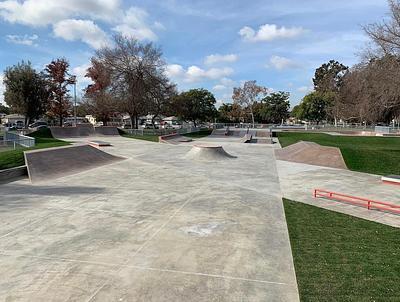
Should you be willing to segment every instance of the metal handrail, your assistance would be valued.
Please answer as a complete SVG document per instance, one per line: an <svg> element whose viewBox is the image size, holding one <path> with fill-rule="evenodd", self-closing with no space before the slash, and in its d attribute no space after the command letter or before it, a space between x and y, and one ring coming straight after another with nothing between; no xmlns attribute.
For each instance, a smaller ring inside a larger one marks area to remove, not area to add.
<svg viewBox="0 0 400 302"><path fill-rule="evenodd" d="M398 205L391 203L373 200L366 198L361 197L357 197L345 194L329 191L321 189L314 189L313 197L316 198L320 197L325 198L332 200L338 201L345 202L358 205L365 207L369 210L373 210L374 209L391 212L398 214L400 214L400 205Z"/></svg>

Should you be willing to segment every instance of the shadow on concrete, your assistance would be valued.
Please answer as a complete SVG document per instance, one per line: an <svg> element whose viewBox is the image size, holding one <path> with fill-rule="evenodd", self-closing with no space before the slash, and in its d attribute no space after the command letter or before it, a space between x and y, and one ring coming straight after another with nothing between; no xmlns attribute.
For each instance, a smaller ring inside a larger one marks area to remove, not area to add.
<svg viewBox="0 0 400 302"><path fill-rule="evenodd" d="M18 184L8 184L6 188L2 189L0 196L0 206L3 197L7 196L11 196L20 195L28 195L59 196L82 195L99 194L104 192L105 188L96 187L74 186L63 187L57 186L44 186L36 185L32 186L31 184L24 185Z"/></svg>

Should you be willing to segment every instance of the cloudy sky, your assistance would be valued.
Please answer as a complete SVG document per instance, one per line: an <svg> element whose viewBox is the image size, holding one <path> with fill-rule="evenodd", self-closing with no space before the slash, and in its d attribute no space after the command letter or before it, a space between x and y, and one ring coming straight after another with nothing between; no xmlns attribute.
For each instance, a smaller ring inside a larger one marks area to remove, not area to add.
<svg viewBox="0 0 400 302"><path fill-rule="evenodd" d="M30 60L35 68L41 69L54 58L65 57L70 61L72 72L79 76L80 88L88 84L87 80L83 77L90 58L95 50L110 42L110 37L115 33L121 33L145 41L151 41L161 46L168 65L167 72L181 90L200 87L205 87L215 94L219 102L231 102L232 87L246 80L257 80L258 83L273 89L291 92L292 107L310 90L314 69L332 58L350 66L358 61L357 53L367 41L360 26L380 20L387 15L387 0L302 0L229 0L162 0L131 1L123 0L9 0L0 2L0 71L22 60Z"/></svg>

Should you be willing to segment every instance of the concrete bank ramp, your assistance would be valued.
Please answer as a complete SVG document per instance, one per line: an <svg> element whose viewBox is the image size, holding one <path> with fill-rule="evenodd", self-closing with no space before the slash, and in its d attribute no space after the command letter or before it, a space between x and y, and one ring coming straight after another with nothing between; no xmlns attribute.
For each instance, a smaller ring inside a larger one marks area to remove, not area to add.
<svg viewBox="0 0 400 302"><path fill-rule="evenodd" d="M69 127L50 127L53 137L58 138L69 138L80 137L101 136L117 136L119 135L117 127L108 126L100 127L94 127L90 124L80 124L80 125Z"/></svg>
<svg viewBox="0 0 400 302"><path fill-rule="evenodd" d="M276 159L281 160L320 166L343 169L347 169L346 165L343 159L341 152L339 148L322 146L312 142L299 141L299 142L284 148L275 150Z"/></svg>
<svg viewBox="0 0 400 302"><path fill-rule="evenodd" d="M96 127L94 128L94 132L96 136L119 136L118 128L117 127L109 126L103 126L101 127Z"/></svg>
<svg viewBox="0 0 400 302"><path fill-rule="evenodd" d="M185 158L188 159L202 161L216 161L227 160L232 159L237 157L231 155L224 150L222 146L208 145L194 145L190 151L185 155Z"/></svg>
<svg viewBox="0 0 400 302"><path fill-rule="evenodd" d="M82 145L78 146L72 146L52 148L40 150L26 151L24 153L26 163L29 177L32 183L51 180L78 173L101 166L124 160L124 158L114 156L89 145Z"/></svg>
<svg viewBox="0 0 400 302"><path fill-rule="evenodd" d="M191 138L185 137L179 134L171 134L169 135L160 136L159 138L159 141L160 143L175 144L175 145L183 143L191 142L192 140Z"/></svg>

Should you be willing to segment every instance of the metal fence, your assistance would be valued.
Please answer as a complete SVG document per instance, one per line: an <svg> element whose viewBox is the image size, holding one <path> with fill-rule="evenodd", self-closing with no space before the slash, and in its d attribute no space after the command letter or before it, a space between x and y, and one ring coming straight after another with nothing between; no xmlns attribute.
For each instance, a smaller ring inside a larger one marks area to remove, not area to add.
<svg viewBox="0 0 400 302"><path fill-rule="evenodd" d="M18 148L30 148L35 146L35 140L34 138L19 134L11 132L5 132L3 138L4 139L0 141L1 151L8 150L14 150Z"/></svg>

